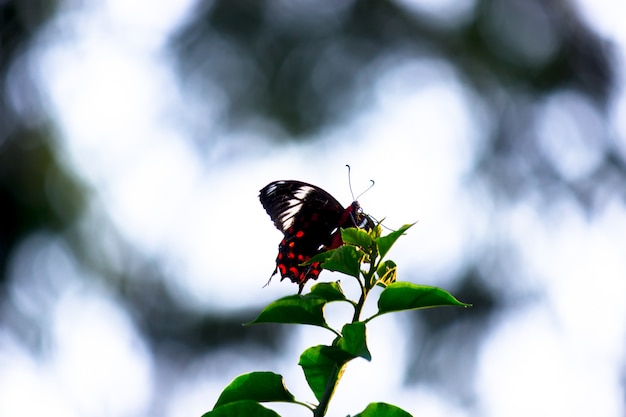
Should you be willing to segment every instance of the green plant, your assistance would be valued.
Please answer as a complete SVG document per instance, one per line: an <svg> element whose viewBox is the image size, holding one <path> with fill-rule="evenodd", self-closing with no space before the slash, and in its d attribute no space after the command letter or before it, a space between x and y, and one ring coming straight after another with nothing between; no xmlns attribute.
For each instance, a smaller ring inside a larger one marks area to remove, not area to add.
<svg viewBox="0 0 626 417"><path fill-rule="evenodd" d="M316 283L307 294L287 296L271 303L262 310L258 317L248 324L275 323L305 324L323 327L336 335L331 345L319 345L308 348L300 356L299 364L302 368L307 382L318 401L316 405L297 401L286 388L282 376L271 372L254 372L237 377L223 390L212 411L205 413L203 417L236 416L280 416L276 412L263 406L262 402L286 402L298 404L311 410L314 417L324 416L336 387L350 360L360 357L370 361L371 357L367 344L366 331L367 323L379 316L391 312L445 306L455 306L468 307L443 289L396 280L397 266L392 260L383 260L391 247L413 224L408 224L382 237L379 224L370 231L354 228L340 230L344 245L311 258L308 263L321 262L324 269L339 272L355 278L360 286L360 298L356 301L347 298L338 282ZM353 306L354 312L351 322L346 324L338 331L327 324L324 314L325 305L331 302L346 302ZM406 417L411 414L395 406L384 403L372 403L356 416ZM370 291L376 286L384 287L378 298L378 312L364 319L360 317Z"/></svg>

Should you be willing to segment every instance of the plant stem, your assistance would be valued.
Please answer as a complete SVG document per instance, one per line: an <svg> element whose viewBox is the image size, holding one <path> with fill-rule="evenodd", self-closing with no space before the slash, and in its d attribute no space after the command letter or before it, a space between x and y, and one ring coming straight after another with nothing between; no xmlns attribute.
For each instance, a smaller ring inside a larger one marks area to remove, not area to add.
<svg viewBox="0 0 626 417"><path fill-rule="evenodd" d="M372 289L375 285L374 275L375 275L380 259L376 260L370 255L369 271L368 271L366 275L364 275L365 286L367 290L368 291Z"/></svg>
<svg viewBox="0 0 626 417"><path fill-rule="evenodd" d="M333 395L337 385L345 370L347 363L345 363L339 367L335 367L334 371L330 377L322 397L319 404L313 413L313 417L323 417L326 413L329 403Z"/></svg>
<svg viewBox="0 0 626 417"><path fill-rule="evenodd" d="M362 311L367 295L367 291L366 287L362 286L361 287L361 293L360 298L358 302L355 306L355 309L354 314L352 319L352 323L359 321L360 315Z"/></svg>
<svg viewBox="0 0 626 417"><path fill-rule="evenodd" d="M340 379L342 376L347 366L347 361L345 363L335 366L326 387L318 406L315 409L313 413L313 417L321 417L325 416L328 406ZM370 262L369 271L365 274L362 270L363 282L360 286L361 288L361 294L358 302L355 306L354 314L352 319L352 323L358 322L366 299L369 292L375 284L373 277L378 266L374 258L370 253Z"/></svg>
<svg viewBox="0 0 626 417"><path fill-rule="evenodd" d="M366 275L362 270L361 273L363 276L363 285L361 285L361 295L359 301L355 307L355 311L353 316L352 323L359 321L362 310L369 291L375 284L373 278L378 265L374 262L370 262L369 270Z"/></svg>

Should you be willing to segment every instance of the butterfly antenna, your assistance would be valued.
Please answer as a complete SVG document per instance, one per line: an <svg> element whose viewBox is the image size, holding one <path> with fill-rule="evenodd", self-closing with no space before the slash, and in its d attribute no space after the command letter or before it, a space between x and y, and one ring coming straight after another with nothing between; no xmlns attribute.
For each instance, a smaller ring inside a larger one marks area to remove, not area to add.
<svg viewBox="0 0 626 417"><path fill-rule="evenodd" d="M351 184L351 169L350 165L346 164L346 166L348 170L348 179L350 192L352 197L353 201L357 201L360 197L372 188L375 184L374 180L370 180L371 182L370 186L367 188L362 192L355 198Z"/></svg>
<svg viewBox="0 0 626 417"><path fill-rule="evenodd" d="M357 200L354 198L354 195L351 184L351 169L350 165L346 164L346 166L348 170L348 176L349 188L353 202Z"/></svg>
<svg viewBox="0 0 626 417"><path fill-rule="evenodd" d="M357 200L364 194L368 191L375 185L375 181L374 180L370 180L371 182L370 186L367 188L356 197L355 201Z"/></svg>

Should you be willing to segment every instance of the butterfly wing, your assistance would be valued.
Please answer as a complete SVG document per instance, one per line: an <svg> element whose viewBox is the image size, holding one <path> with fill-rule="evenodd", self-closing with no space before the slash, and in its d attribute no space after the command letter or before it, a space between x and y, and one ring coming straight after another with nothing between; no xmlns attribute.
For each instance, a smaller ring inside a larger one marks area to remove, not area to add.
<svg viewBox="0 0 626 417"><path fill-rule="evenodd" d="M285 234L293 227L297 227L307 222L306 214L316 217L314 211L318 210L324 219L331 223L338 214L339 218L344 210L340 203L328 193L320 188L304 182L290 180L292 181L276 181L269 184L262 189L259 196L261 203L277 228Z"/></svg>
<svg viewBox="0 0 626 417"><path fill-rule="evenodd" d="M279 246L279 251L276 261L276 268L273 275L280 271L282 279L287 278L300 285L300 292L308 279L317 279L322 267L317 263L303 266L301 264L320 252L341 246L341 239L339 233L339 227L355 227L363 216L360 212L358 203L354 202L344 209L340 203L328 193L320 188L310 184L298 181L276 181L269 184L260 191L259 199L277 228L283 232L284 237Z"/></svg>

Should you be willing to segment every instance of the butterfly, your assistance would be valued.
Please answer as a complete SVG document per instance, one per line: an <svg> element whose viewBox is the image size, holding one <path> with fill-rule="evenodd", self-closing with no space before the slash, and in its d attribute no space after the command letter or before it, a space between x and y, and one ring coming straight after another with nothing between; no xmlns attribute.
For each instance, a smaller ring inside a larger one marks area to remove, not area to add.
<svg viewBox="0 0 626 417"><path fill-rule="evenodd" d="M317 262L307 265L301 265L318 253L339 247L343 244L339 228L359 227L369 231L375 226L371 217L364 214L358 202L354 201L345 208L330 194L317 186L294 180L273 181L260 190L259 199L274 224L284 235L280 245L275 268L270 279L280 271L281 280L288 278L299 285L299 294L301 293L306 282L310 279L317 279L321 271L321 265Z"/></svg>

